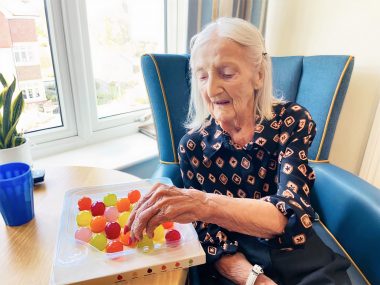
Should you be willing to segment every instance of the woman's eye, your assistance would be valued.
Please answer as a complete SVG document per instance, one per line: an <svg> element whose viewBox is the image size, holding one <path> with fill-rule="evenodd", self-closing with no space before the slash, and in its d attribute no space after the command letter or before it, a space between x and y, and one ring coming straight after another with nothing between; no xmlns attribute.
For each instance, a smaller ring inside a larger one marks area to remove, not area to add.
<svg viewBox="0 0 380 285"><path fill-rule="evenodd" d="M202 81L207 79L207 75L203 74L202 76L202 74L198 76L198 79Z"/></svg>
<svg viewBox="0 0 380 285"><path fill-rule="evenodd" d="M226 79L230 79L233 78L234 74L232 73L222 73L222 77Z"/></svg>

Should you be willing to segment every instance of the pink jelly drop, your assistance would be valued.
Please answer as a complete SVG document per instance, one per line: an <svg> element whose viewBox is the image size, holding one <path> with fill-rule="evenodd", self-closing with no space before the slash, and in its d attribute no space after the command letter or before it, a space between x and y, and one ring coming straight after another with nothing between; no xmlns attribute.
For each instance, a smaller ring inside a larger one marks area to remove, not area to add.
<svg viewBox="0 0 380 285"><path fill-rule="evenodd" d="M105 210L105 208L106 208L104 203L99 201L97 201L92 204L91 209L92 216L100 216L104 214Z"/></svg>
<svg viewBox="0 0 380 285"><path fill-rule="evenodd" d="M120 235L121 228L119 224L120 223L114 222L108 222L105 229L106 237L109 239L115 239L119 237Z"/></svg>
<svg viewBox="0 0 380 285"><path fill-rule="evenodd" d="M181 239L181 235L178 230L173 229L171 230L170 230L166 233L165 238L166 242L169 243L177 242Z"/></svg>
<svg viewBox="0 0 380 285"><path fill-rule="evenodd" d="M107 207L105 211L104 216L105 216L107 221L110 222L115 222L117 219L119 215L119 212L117 208L113 206L109 207Z"/></svg>
<svg viewBox="0 0 380 285"><path fill-rule="evenodd" d="M92 233L90 229L89 228L81 227L83 228L79 228L75 233L75 239L88 243L90 240L92 236Z"/></svg>

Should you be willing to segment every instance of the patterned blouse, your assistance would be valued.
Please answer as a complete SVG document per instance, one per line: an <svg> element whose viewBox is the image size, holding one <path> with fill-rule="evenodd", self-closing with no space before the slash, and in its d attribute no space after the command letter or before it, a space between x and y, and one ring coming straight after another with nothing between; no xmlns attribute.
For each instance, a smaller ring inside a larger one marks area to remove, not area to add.
<svg viewBox="0 0 380 285"><path fill-rule="evenodd" d="M237 145L233 143L230 136L211 118L207 119L204 127L197 131L189 131L181 140L178 148L181 172L185 188L193 188L207 192L230 196L236 198L242 198L261 199L276 206L279 211L289 219L283 234L272 239L265 239L252 237L269 247L280 248L297 248L303 246L312 227L312 220L315 216L314 210L310 205L310 190L314 183L315 175L312 169L308 164L308 149L311 144L316 132L315 124L307 110L296 103L284 103L273 106L273 118L256 124L253 140L243 147ZM239 246L239 234L231 232L217 225L209 224L200 221L194 223L200 241L206 253L207 262L214 262L226 253L230 254L236 252Z"/></svg>

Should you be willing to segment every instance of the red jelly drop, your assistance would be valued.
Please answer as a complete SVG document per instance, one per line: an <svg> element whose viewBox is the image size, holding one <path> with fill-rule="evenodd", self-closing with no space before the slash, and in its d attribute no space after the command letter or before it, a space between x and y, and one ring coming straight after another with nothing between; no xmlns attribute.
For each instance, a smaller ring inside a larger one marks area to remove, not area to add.
<svg viewBox="0 0 380 285"><path fill-rule="evenodd" d="M108 222L105 228L106 237L109 239L115 239L119 237L120 235L121 228L119 224L116 222Z"/></svg>
<svg viewBox="0 0 380 285"><path fill-rule="evenodd" d="M78 201L78 207L80 211L86 210L90 210L91 208L92 201L91 198L85 196L83 197L79 200Z"/></svg>
<svg viewBox="0 0 380 285"><path fill-rule="evenodd" d="M106 208L104 203L99 201L97 201L92 204L91 209L92 216L100 216L104 214L105 210L105 208Z"/></svg>
<svg viewBox="0 0 380 285"><path fill-rule="evenodd" d="M165 238L166 242L172 243L170 242L176 242L180 240L181 236L181 235L178 230L173 229L173 230L168 231L165 236Z"/></svg>

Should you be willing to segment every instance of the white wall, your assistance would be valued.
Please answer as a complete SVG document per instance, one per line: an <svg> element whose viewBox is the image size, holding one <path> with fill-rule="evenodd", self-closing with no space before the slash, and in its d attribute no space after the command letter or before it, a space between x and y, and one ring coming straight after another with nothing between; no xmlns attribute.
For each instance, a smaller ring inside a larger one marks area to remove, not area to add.
<svg viewBox="0 0 380 285"><path fill-rule="evenodd" d="M330 162L356 174L359 172L380 95L380 1L374 0L320 0L316 1L306 0L269 0L267 20L266 42L269 53L274 56L289 55L347 54L355 56L355 64L349 87L337 127L329 158Z"/></svg>

